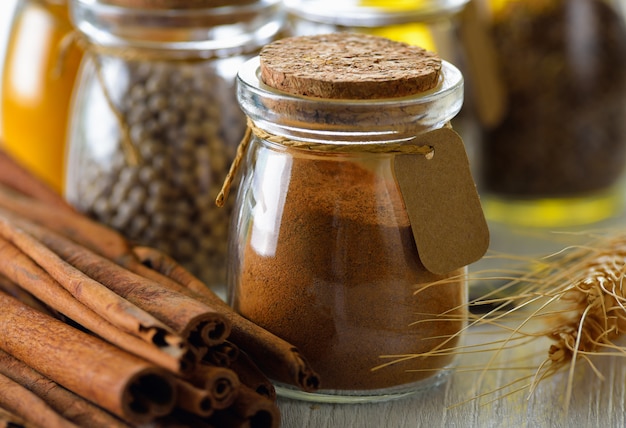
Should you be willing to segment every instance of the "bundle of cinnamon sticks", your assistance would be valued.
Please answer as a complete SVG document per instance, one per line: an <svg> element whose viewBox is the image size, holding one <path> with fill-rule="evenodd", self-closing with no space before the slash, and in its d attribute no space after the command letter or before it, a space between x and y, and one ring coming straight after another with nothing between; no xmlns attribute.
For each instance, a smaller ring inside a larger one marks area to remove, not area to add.
<svg viewBox="0 0 626 428"><path fill-rule="evenodd" d="M168 256L152 248L134 246L117 232L82 215L5 153L0 151L0 340L0 426L91 427L167 426L220 427L276 427L281 423L274 387L270 379L310 392L319 388L319 378L295 347L235 313L220 297Z"/></svg>

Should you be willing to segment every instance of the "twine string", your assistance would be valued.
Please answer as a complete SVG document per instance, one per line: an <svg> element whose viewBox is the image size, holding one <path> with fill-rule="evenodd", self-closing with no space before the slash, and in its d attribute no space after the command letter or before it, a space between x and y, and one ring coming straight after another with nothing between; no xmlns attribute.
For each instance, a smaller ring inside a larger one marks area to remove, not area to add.
<svg viewBox="0 0 626 428"><path fill-rule="evenodd" d="M121 144L126 162L129 166L138 166L141 162L141 157L137 148L133 143L129 127L123 115L113 101L105 81L102 71L102 65L99 57L96 53L86 49L85 54L90 56L94 64L97 79L102 89L104 97L110 109L113 113L118 123L121 134Z"/></svg>
<svg viewBox="0 0 626 428"><path fill-rule="evenodd" d="M237 148L235 157L225 178L224 182L215 202L218 207L223 207L229 194L233 180L247 150L247 148L251 140L252 133L252 129L249 124L244 135Z"/></svg>
<svg viewBox="0 0 626 428"><path fill-rule="evenodd" d="M58 50L58 54L54 65L51 71L51 77L53 80L57 80L61 78L63 74L65 67L66 62L70 51L73 46L78 46L78 40L77 42L78 33L74 30L73 30L63 36L59 42Z"/></svg>
<svg viewBox="0 0 626 428"><path fill-rule="evenodd" d="M267 132L257 127L252 120L248 118L246 131L238 146L236 154L215 202L218 207L223 207L229 194L235 176L238 170L252 138L252 135L264 140L291 148L329 153L380 153L403 154L415 154L422 155L429 159L434 158L434 149L432 146L402 143L385 143L355 144L351 143L341 144L318 142L297 141L282 136L278 136Z"/></svg>

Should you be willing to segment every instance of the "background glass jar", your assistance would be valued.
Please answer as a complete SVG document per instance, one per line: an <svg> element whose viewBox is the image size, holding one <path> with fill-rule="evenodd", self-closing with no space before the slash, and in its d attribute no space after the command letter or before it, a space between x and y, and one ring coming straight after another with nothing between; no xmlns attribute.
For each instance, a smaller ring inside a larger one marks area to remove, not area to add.
<svg viewBox="0 0 626 428"><path fill-rule="evenodd" d="M416 1L396 0L350 0L346 1L320 0L284 0L292 33L298 35L307 35L328 33L340 31L364 32L415 45L437 52L446 60L458 60L457 54L458 46L455 31L457 14L470 0L420 0Z"/></svg>
<svg viewBox="0 0 626 428"><path fill-rule="evenodd" d="M68 38L73 30L69 17L67 0L24 0L17 2L10 26L4 66L1 93L1 110L2 148L58 192L62 193L67 122L70 100L82 53L75 45L68 44Z"/></svg>
<svg viewBox="0 0 626 428"><path fill-rule="evenodd" d="M557 227L582 225L605 219L616 214L623 208L624 190L622 184L626 159L626 28L616 2L600 0L482 0L483 18L487 26L497 61L497 72L505 90L504 111L500 122L483 127L480 152L482 174L478 178L487 216L494 221L521 226Z"/></svg>
<svg viewBox="0 0 626 428"><path fill-rule="evenodd" d="M464 266L442 275L434 274L425 269L420 260L393 170L394 153L367 153L342 149L329 151L288 147L280 141L285 139L326 145L370 143L393 144L443 126L461 109L463 95L462 76L456 68L445 62L441 84L432 91L395 100L331 100L291 95L262 84L258 78L259 61L257 57L245 64L239 74L238 96L241 107L254 125L253 137L246 155L232 222L229 264L229 302L239 313L298 347L320 376L323 388L318 392L308 393L279 384L277 389L281 395L306 400L328 402L352 402L384 400L404 396L441 383L454 359L449 355L420 359L417 364L425 371L406 372L416 361L395 365L373 372L372 368L382 363L380 354L401 354L425 352L443 344L447 336L454 337L444 346L453 348L464 323L464 307L467 297ZM446 312L446 321L433 321L434 314Z"/></svg>
<svg viewBox="0 0 626 428"><path fill-rule="evenodd" d="M86 41L86 52L73 104L67 171L67 199L71 204L92 217L119 230L133 242L155 247L167 253L209 285L217 287L225 285L226 254L229 208L217 208L214 201L245 128L245 119L237 104L234 85L237 68L264 45L278 36L282 28L283 16L278 0L232 1L230 6L209 7L212 2L169 2L133 1L133 7L124 6L124 1L72 0L72 18Z"/></svg>

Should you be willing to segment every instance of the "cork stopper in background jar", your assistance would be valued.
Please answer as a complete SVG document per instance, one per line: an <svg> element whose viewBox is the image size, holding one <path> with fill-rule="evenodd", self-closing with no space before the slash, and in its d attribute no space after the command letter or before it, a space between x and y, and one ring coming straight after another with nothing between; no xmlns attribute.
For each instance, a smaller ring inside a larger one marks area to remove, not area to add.
<svg viewBox="0 0 626 428"><path fill-rule="evenodd" d="M333 34L291 37L279 40L263 48L260 54L260 68L262 81L273 88L297 95L335 99L377 99L410 96L430 90L437 86L441 69L441 60L437 54L418 47L376 36L347 33L333 33Z"/></svg>

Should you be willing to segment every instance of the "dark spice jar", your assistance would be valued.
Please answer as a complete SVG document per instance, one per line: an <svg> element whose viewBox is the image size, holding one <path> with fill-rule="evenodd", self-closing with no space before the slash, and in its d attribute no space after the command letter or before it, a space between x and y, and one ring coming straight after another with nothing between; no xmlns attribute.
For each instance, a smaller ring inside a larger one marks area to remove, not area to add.
<svg viewBox="0 0 626 428"><path fill-rule="evenodd" d="M229 303L242 315L298 347L320 376L321 390L309 394L278 383L277 391L284 396L313 401L338 402L376 401L405 396L443 382L454 362L453 349L458 345L466 318L466 266L482 257L488 244L488 233L462 140L448 124L462 107L464 79L456 67L421 48L375 36L347 32L287 38L271 43L239 70L237 99L248 118L250 139L242 141L237 196L231 226L229 268Z"/></svg>
<svg viewBox="0 0 626 428"><path fill-rule="evenodd" d="M504 109L498 122L484 127L481 152L481 175L478 179L484 198L486 215L494 220L532 226L561 226L590 223L617 214L623 205L624 191L621 185L626 164L626 28L614 2L602 0L519 0L490 2L486 19L502 85L505 89Z"/></svg>
<svg viewBox="0 0 626 428"><path fill-rule="evenodd" d="M210 286L225 286L227 235L230 208L219 210L213 202L245 130L245 118L236 101L235 78L239 65L258 53L262 46L277 38L283 26L283 14L278 0L234 0L217 2L205 0L72 0L71 13L86 52L74 98L70 129L66 190L67 200L82 212L120 231L135 243L155 247L169 254Z"/></svg>

